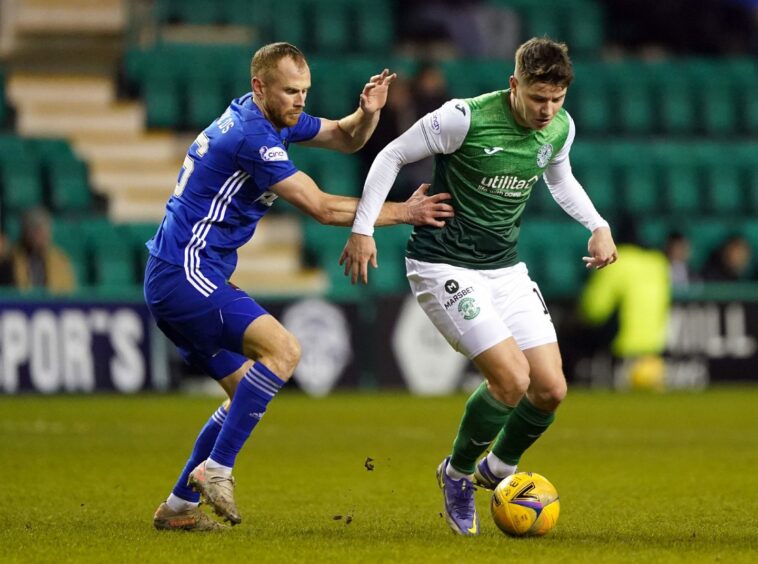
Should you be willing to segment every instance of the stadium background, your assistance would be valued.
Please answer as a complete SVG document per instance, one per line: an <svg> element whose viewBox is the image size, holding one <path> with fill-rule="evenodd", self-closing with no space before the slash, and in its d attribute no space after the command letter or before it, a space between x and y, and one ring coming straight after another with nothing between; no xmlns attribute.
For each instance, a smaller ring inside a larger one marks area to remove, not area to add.
<svg viewBox="0 0 758 564"><path fill-rule="evenodd" d="M576 175L610 224L631 214L644 245L660 248L670 230L680 230L692 241L691 269L698 270L721 239L738 231L758 250L758 73L754 1L644 2L585 0L421 2L335 0L247 1L2 0L0 35L0 226L11 241L18 239L22 212L42 204L53 213L53 239L71 258L79 287L71 296L3 289L0 299L0 390L5 393L169 390L203 382L183 367L151 322L141 301L141 276L146 258L144 243L154 232L190 141L237 96L249 90L249 58L256 48L267 41L287 40L305 49L314 79L307 110L333 119L351 112L365 78L387 66L408 78L429 61L442 70L450 96L465 97L504 87L511 71L513 50L523 38L546 34L569 44L577 73L566 103L579 128L571 159ZM309 393L322 396L338 385L367 388L404 386L417 393L438 394L465 388L476 376L437 336L408 295L401 259L408 228L396 227L377 231L380 263L368 288L350 286L336 263L348 231L319 225L279 200L241 256L234 282L250 292L302 339L305 355L295 381ZM668 367L664 387L701 388L720 380L753 381L758 373L758 284L747 280L728 284L697 283L675 292L666 355ZM526 210L520 252L541 287L563 339L576 331L576 300L587 279L580 261L588 234L554 203L541 180ZM358 196L362 181L360 157L294 147L292 160L329 192ZM611 354L605 347L580 357L564 342L571 381L600 386L614 386ZM755 256L748 272L756 274Z"/></svg>

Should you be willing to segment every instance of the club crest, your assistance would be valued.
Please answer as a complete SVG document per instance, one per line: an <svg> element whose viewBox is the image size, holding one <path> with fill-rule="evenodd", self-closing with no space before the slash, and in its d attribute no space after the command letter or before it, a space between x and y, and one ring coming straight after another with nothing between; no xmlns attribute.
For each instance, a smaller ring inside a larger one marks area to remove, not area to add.
<svg viewBox="0 0 758 564"><path fill-rule="evenodd" d="M549 143L541 146L537 154L537 165L541 168L545 167L549 161L553 153L553 146Z"/></svg>

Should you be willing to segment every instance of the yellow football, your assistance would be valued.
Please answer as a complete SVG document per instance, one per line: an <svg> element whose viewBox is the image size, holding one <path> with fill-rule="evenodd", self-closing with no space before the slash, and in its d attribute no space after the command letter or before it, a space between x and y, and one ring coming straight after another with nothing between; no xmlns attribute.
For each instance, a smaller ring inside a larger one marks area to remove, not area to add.
<svg viewBox="0 0 758 564"><path fill-rule="evenodd" d="M539 474L531 472L520 472L504 478L493 492L491 503L491 511L494 522L505 533L512 536L542 536L549 532L558 520L560 509L559 497L556 488L546 478Z"/></svg>

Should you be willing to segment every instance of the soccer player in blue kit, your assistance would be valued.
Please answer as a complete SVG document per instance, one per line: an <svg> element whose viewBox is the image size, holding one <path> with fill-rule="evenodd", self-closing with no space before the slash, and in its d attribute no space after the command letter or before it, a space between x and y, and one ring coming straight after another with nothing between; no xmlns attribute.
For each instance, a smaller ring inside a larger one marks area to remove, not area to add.
<svg viewBox="0 0 758 564"><path fill-rule="evenodd" d="M207 531L225 527L198 508L201 495L219 516L235 525L242 521L234 500L232 469L238 453L276 394L291 376L300 358L300 347L295 337L246 293L228 282L235 268L238 249L253 236L257 223L279 196L326 225L351 226L359 199L326 194L288 159L287 148L292 142L349 153L359 150L374 131L394 76L386 70L372 77L362 90L358 110L338 121L312 117L303 111L311 80L304 53L288 43L273 43L260 48L251 59L252 92L234 100L222 115L198 135L190 147L157 234L146 244L151 255L146 268L144 294L149 308L159 327L176 345L184 360L216 379L229 397L211 416L197 438L193 450L168 499L154 512L154 525L157 529ZM445 201L450 194L426 195L427 186L423 185L404 203L386 203L379 214L378 226L406 223L441 227L454 211Z"/></svg>

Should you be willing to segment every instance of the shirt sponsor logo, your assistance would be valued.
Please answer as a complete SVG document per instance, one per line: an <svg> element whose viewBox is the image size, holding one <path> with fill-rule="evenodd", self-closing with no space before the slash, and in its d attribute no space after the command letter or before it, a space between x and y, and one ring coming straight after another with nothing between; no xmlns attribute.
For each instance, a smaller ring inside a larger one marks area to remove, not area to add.
<svg viewBox="0 0 758 564"><path fill-rule="evenodd" d="M497 147L488 148L484 148L484 152L488 155L492 155L505 150L503 149L505 148L496 146Z"/></svg>
<svg viewBox="0 0 758 564"><path fill-rule="evenodd" d="M548 163L553 153L553 146L549 143L541 146L537 154L537 165L541 168L545 167Z"/></svg>
<svg viewBox="0 0 758 564"><path fill-rule="evenodd" d="M539 177L536 175L527 180L522 179L514 175L498 175L482 178L478 187L479 191L490 194L508 197L520 197L536 183Z"/></svg>
<svg viewBox="0 0 758 564"><path fill-rule="evenodd" d="M270 147L264 146L259 149L260 157L265 161L288 161L288 156L286 150L280 147Z"/></svg>
<svg viewBox="0 0 758 564"><path fill-rule="evenodd" d="M473 286L470 286L458 291L449 298L444 304L445 309L447 310L451 308L463 298L468 295L473 294L474 290ZM447 288L447 282L446 284L446 290Z"/></svg>
<svg viewBox="0 0 758 564"><path fill-rule="evenodd" d="M441 125L439 113L440 112L436 111L431 115L431 126L432 132L436 134L440 134L441 130Z"/></svg>

